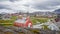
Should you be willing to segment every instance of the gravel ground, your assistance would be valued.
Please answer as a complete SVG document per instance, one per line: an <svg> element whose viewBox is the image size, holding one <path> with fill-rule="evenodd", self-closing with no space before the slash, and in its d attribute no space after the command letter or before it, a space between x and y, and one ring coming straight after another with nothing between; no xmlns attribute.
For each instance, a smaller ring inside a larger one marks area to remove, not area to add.
<svg viewBox="0 0 60 34"><path fill-rule="evenodd" d="M24 28L12 27L6 27L0 26L0 34L60 34L60 31L54 31L48 30L36 29L28 28Z"/></svg>

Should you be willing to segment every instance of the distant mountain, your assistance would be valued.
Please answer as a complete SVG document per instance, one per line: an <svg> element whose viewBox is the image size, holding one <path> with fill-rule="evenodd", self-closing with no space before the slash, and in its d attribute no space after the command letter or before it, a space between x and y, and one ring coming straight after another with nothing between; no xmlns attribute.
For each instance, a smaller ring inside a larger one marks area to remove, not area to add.
<svg viewBox="0 0 60 34"><path fill-rule="evenodd" d="M5 12L1 12L0 14L8 14Z"/></svg>
<svg viewBox="0 0 60 34"><path fill-rule="evenodd" d="M35 14L46 15L54 15L54 13L52 12L34 12Z"/></svg>
<svg viewBox="0 0 60 34"><path fill-rule="evenodd" d="M59 14L60 14L60 9L58 9L54 11L54 13Z"/></svg>

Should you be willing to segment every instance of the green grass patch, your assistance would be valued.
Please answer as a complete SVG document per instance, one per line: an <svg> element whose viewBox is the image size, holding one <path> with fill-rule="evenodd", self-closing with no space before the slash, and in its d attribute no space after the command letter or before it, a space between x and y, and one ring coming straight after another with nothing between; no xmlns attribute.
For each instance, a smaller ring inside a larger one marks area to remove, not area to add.
<svg viewBox="0 0 60 34"><path fill-rule="evenodd" d="M16 16L12 16L10 20L0 20L0 25L5 26L13 26L13 24L17 17Z"/></svg>
<svg viewBox="0 0 60 34"><path fill-rule="evenodd" d="M32 20L33 24L37 24L37 22L44 23L48 21L50 19L48 18L31 18L31 22Z"/></svg>

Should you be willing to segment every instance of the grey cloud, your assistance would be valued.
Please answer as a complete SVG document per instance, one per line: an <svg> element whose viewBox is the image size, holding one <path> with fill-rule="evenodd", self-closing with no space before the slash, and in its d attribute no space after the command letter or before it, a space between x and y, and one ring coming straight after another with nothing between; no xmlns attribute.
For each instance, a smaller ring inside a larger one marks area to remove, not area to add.
<svg viewBox="0 0 60 34"><path fill-rule="evenodd" d="M24 6L29 7L29 4L24 4Z"/></svg>
<svg viewBox="0 0 60 34"><path fill-rule="evenodd" d="M44 2L40 4L41 3L35 4L37 3L31 5L35 7L32 8L39 9L46 10L55 9L57 7L54 7L60 5L60 0L50 0L45 2ZM50 8L49 9L49 7L50 7Z"/></svg>
<svg viewBox="0 0 60 34"><path fill-rule="evenodd" d="M0 0L0 2L5 1L15 2L16 1L22 1L20 0Z"/></svg>
<svg viewBox="0 0 60 34"><path fill-rule="evenodd" d="M8 1L6 0L0 0L0 2L3 1Z"/></svg>
<svg viewBox="0 0 60 34"><path fill-rule="evenodd" d="M4 9L8 7L5 5L0 4L0 9Z"/></svg>
<svg viewBox="0 0 60 34"><path fill-rule="evenodd" d="M18 1L22 1L20 0L8 0L12 2Z"/></svg>
<svg viewBox="0 0 60 34"><path fill-rule="evenodd" d="M5 9L11 10L13 9L9 8L9 5L6 5L0 4L0 9Z"/></svg>

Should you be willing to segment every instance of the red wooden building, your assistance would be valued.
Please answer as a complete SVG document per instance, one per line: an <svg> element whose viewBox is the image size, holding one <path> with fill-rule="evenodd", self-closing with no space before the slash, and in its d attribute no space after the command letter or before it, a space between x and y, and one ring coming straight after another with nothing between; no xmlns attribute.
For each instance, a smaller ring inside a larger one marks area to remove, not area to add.
<svg viewBox="0 0 60 34"><path fill-rule="evenodd" d="M20 27L27 28L27 27L32 28L32 22L28 16L25 20L24 17L21 21L21 19L18 19L14 22L14 26Z"/></svg>

